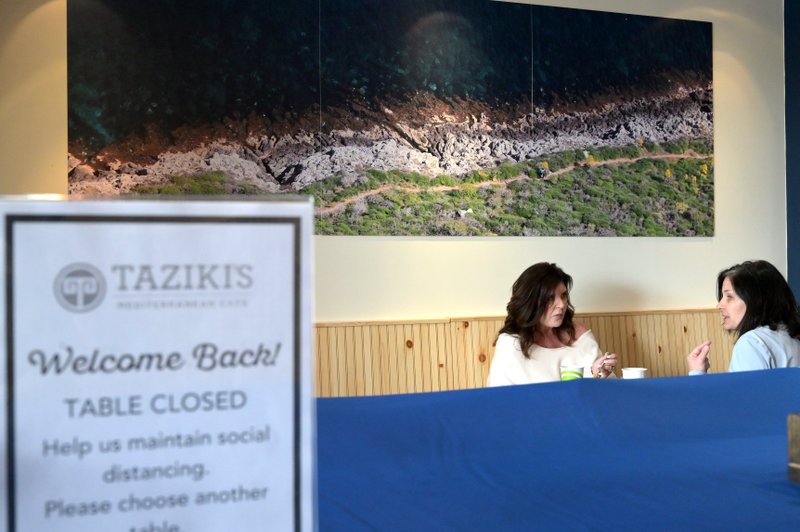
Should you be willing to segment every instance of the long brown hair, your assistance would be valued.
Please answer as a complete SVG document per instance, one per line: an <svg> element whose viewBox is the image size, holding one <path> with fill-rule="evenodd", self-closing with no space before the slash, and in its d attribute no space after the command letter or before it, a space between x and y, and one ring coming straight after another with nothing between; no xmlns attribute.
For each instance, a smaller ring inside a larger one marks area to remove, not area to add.
<svg viewBox="0 0 800 532"><path fill-rule="evenodd" d="M536 328L559 284L563 283L569 292L572 286L572 277L567 274L554 263L543 262L532 265L523 272L513 285L511 298L507 305L507 317L497 336L504 333L518 336L523 356L529 358L529 349L534 345L536 338ZM575 338L575 328L573 323L574 309L570 301L561 325L554 330L559 338L568 337L572 342Z"/></svg>

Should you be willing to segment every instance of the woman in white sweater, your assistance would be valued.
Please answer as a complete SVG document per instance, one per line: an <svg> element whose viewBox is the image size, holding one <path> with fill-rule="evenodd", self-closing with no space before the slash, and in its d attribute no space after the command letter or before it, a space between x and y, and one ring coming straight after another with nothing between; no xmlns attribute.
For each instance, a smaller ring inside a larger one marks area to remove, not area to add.
<svg viewBox="0 0 800 532"><path fill-rule="evenodd" d="M766 261L758 260L738 264L719 273L717 281L718 309L721 315L723 328L737 335L728 371L743 371L789 367L800 367L800 316L795 298L785 279L773 265ZM690 375L705 374L711 366L708 357L711 343L706 341L696 347L687 357Z"/></svg>
<svg viewBox="0 0 800 532"><path fill-rule="evenodd" d="M572 286L572 278L555 264L543 262L532 265L521 274L512 287L512 295L507 307L507 316L495 342L495 353L489 370L488 385L495 386L560 381L560 365L583 367L585 376L604 378L614 374L617 359L615 354L601 352L591 331L584 325L573 320L574 310L569 299L569 291Z"/></svg>

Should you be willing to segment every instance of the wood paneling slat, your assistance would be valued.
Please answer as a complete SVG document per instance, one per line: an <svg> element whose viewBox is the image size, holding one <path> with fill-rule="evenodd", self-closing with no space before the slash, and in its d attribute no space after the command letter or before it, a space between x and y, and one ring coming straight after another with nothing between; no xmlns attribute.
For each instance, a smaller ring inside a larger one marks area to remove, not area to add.
<svg viewBox="0 0 800 532"><path fill-rule="evenodd" d="M390 361L390 368L392 372L390 383L389 393L393 394L402 393L404 388L405 372L405 365L400 363L403 361L401 355L402 351L398 352L398 347L402 341L402 325L387 325L389 340L389 349L388 353Z"/></svg>
<svg viewBox="0 0 800 532"><path fill-rule="evenodd" d="M473 357L474 362L476 366L475 379L475 387L484 387L488 376L488 354L490 341L490 322L486 320L481 320L475 325L478 332L478 342Z"/></svg>
<svg viewBox="0 0 800 532"><path fill-rule="evenodd" d="M335 355L334 359L336 363L334 375L336 377L332 381L332 389L337 396L348 396L347 383L347 358L348 354L345 342L345 336L347 327L342 327L335 330Z"/></svg>
<svg viewBox="0 0 800 532"><path fill-rule="evenodd" d="M409 324L404 324L402 328L403 333L401 342L400 351L402 354L402 360L405 371L405 376L402 393L410 393L415 391L415 382L416 378L415 374L413 332L412 334L413 325Z"/></svg>
<svg viewBox="0 0 800 532"><path fill-rule="evenodd" d="M344 343L347 354L345 368L345 374L346 390L348 395L353 396L359 395L359 391L358 380L360 367L363 368L363 359L364 355L362 346L357 345L354 333L354 327L349 326L344 328Z"/></svg>
<svg viewBox="0 0 800 532"><path fill-rule="evenodd" d="M437 326L438 352L437 356L440 366L439 380L440 386L439 390L450 390L454 389L453 363L452 358L452 332L451 330L452 324L448 323Z"/></svg>
<svg viewBox="0 0 800 532"><path fill-rule="evenodd" d="M477 383L478 379L476 373L478 342L478 320L472 320L464 323L464 347L463 356L465 371L465 388L473 388L478 387Z"/></svg>
<svg viewBox="0 0 800 532"><path fill-rule="evenodd" d="M369 325L357 328L361 330L361 344L364 350L362 358L363 360L363 384L364 395L375 395L374 385L375 387L375 378L376 372L373 364L372 335L372 329Z"/></svg>
<svg viewBox="0 0 800 532"><path fill-rule="evenodd" d="M681 327L679 317L675 315L667 315L667 334L664 343L667 350L667 355L665 358L667 365L667 375L673 375L679 374L680 367L685 367L682 358L683 353L682 344Z"/></svg>
<svg viewBox="0 0 800 532"><path fill-rule="evenodd" d="M625 340L625 350L622 356L620 367L635 367L639 361L637 359L639 350L636 324L634 316L625 316L624 318L626 339Z"/></svg>
<svg viewBox="0 0 800 532"><path fill-rule="evenodd" d="M460 320L453 323L453 353L454 381L453 385L455 389L463 389L466 384L466 371L464 367L463 354L465 350L464 333L464 325L467 321Z"/></svg>
<svg viewBox="0 0 800 532"><path fill-rule="evenodd" d="M372 384L373 388L373 395L380 395L384 393L384 374L386 373L384 367L385 360L382 354L383 350L381 340L380 326L376 325L368 325L371 347L372 375L374 380Z"/></svg>
<svg viewBox="0 0 800 532"><path fill-rule="evenodd" d="M435 326L430 324L420 324L417 329L419 337L415 341L419 349L419 360L421 391L426 392L432 391L436 365L432 356L430 337L431 339L431 333L435 331Z"/></svg>
<svg viewBox="0 0 800 532"><path fill-rule="evenodd" d="M609 342L607 336L607 330L604 318L602 317L594 317L592 321L594 325L592 329L599 346L600 346L601 350L604 349L609 350L604 346L607 346Z"/></svg>
<svg viewBox="0 0 800 532"><path fill-rule="evenodd" d="M381 385L379 393L382 395L393 393L392 391L393 383L397 377L397 371L395 366L393 365L394 361L391 356L390 347L390 334L393 330L387 325L378 325L379 339L379 357L381 368Z"/></svg>
<svg viewBox="0 0 800 532"><path fill-rule="evenodd" d="M426 348L423 339L423 330L427 331L431 326L427 324L419 324L412 327L414 346L415 380L415 391L429 391L429 387L425 384L431 379L425 374L429 374L430 368L426 360L426 356L425 352Z"/></svg>
<svg viewBox="0 0 800 532"><path fill-rule="evenodd" d="M660 321L659 317L651 315L647 316L648 336L651 340L652 358L657 361L655 364L656 370L652 376L662 376L666 374L665 354L663 347L662 334L660 334L658 321Z"/></svg>
<svg viewBox="0 0 800 532"><path fill-rule="evenodd" d="M347 386L350 396L361 396L366 395L366 375L365 371L366 359L371 356L370 350L363 343L363 327L349 326L345 332L345 343L353 348L353 353L347 353L347 369L348 375L346 376Z"/></svg>
<svg viewBox="0 0 800 532"><path fill-rule="evenodd" d="M316 337L314 343L316 347L316 390L319 397L328 397L332 395L330 385L330 360L332 355L328 347L328 328L316 329Z"/></svg>

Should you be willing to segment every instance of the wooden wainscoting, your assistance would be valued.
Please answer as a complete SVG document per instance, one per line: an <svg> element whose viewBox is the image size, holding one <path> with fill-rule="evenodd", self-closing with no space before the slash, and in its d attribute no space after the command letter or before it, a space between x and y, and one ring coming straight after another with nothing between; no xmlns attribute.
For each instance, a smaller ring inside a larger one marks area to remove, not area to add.
<svg viewBox="0 0 800 532"><path fill-rule="evenodd" d="M494 350L492 343L503 322L503 317L488 318L468 318L399 322L319 323L315 325L315 377L317 396L322 397L377 395L450 390L484 387ZM666 311L578 314L577 318L591 327L603 350L617 353L621 359L619 367L632 366L648 367L651 377L686 375L686 354L696 345L706 339L712 340L711 372L719 372L727 370L734 338L721 329L717 310Z"/></svg>

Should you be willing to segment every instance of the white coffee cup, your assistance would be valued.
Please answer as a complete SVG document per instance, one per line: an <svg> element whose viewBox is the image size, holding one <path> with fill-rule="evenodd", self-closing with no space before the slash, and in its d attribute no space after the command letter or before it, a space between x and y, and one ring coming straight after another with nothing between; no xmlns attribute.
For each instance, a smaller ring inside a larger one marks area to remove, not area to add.
<svg viewBox="0 0 800 532"><path fill-rule="evenodd" d="M622 379L639 379L647 377L647 368L639 367L629 367L625 368L622 368Z"/></svg>

